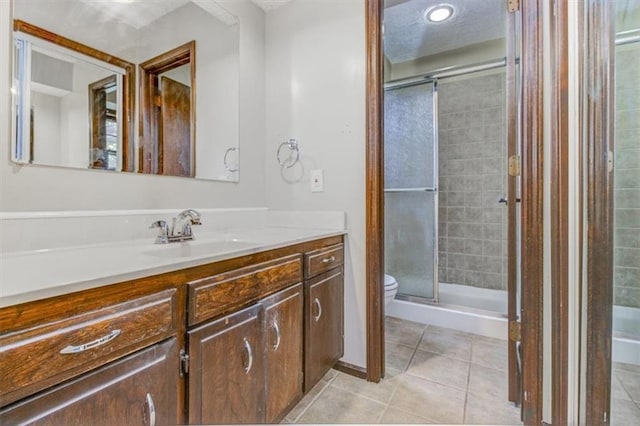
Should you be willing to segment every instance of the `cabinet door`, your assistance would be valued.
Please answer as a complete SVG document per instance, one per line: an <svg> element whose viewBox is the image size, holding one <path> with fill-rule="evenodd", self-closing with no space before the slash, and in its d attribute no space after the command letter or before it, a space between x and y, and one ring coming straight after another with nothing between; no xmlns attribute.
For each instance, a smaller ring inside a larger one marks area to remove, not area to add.
<svg viewBox="0 0 640 426"><path fill-rule="evenodd" d="M301 283L274 295L263 301L265 308L266 382L266 423L278 423L290 408L298 401L302 394L303 368L303 287Z"/></svg>
<svg viewBox="0 0 640 426"><path fill-rule="evenodd" d="M264 422L264 359L262 335L262 305L255 305L236 313L204 325L188 332L190 361L189 382L189 423L194 424L219 424L260 423Z"/></svg>
<svg viewBox="0 0 640 426"><path fill-rule="evenodd" d="M343 354L343 271L341 267L319 276L305 283L305 325L306 329L305 336L305 392L309 391L335 363Z"/></svg>
<svg viewBox="0 0 640 426"><path fill-rule="evenodd" d="M172 339L155 345L71 381L9 406L0 411L0 424L70 425L75 424L100 425L156 425L179 424L182 420L179 416L178 402L179 386L179 356L177 348L176 339Z"/></svg>

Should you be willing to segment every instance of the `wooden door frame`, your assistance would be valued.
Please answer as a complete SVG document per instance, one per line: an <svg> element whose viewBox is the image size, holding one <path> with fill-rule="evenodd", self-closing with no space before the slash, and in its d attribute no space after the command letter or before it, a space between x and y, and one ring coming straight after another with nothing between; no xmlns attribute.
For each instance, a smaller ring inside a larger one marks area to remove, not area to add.
<svg viewBox="0 0 640 426"><path fill-rule="evenodd" d="M583 115L581 119L585 133L581 141L586 155L582 178L586 185L586 225L587 229L586 244L586 285L584 289L586 293L586 349L585 398L582 402L585 409L585 424L596 425L609 424L610 408L612 346L613 270L613 224L614 220L613 203L613 173L609 171L609 151L614 152L614 95L615 27L611 24L615 15L613 3L606 0L589 0L584 3L585 21L580 39L584 42L584 52L580 59L582 70L581 90Z"/></svg>
<svg viewBox="0 0 640 426"><path fill-rule="evenodd" d="M196 173L195 155L196 143L195 131L196 127L196 42L193 40L139 64L140 85L139 112L139 121L140 145L138 149L138 172L143 173L144 169L143 146L155 143L158 139L158 118L156 113L155 98L157 92L158 78L160 74L186 64L190 64L191 99L190 120L191 150L191 177L195 177ZM155 173L162 174L162 157L158 154L156 155L157 169ZM156 146L157 153L161 153L161 145Z"/></svg>
<svg viewBox="0 0 640 426"><path fill-rule="evenodd" d="M383 180L384 164L383 125L383 98L384 66L382 32L383 0L366 0L366 48L367 52L366 91L367 102L366 107L366 306L367 330L366 373L368 381L379 382L385 373L384 276L384 184Z"/></svg>
<svg viewBox="0 0 640 426"><path fill-rule="evenodd" d="M525 425L538 425L542 423L543 321L544 231L543 224L544 208L543 141L543 4L544 0L523 0L521 4L522 22L522 50L521 54L522 82L521 138L522 143L521 206L521 274L522 280L521 303L522 369L522 418Z"/></svg>
<svg viewBox="0 0 640 426"><path fill-rule="evenodd" d="M547 0L551 8L555 2L555 13L550 22L550 56L552 75L550 126L552 130L549 143L551 184L550 192L551 230L551 266L551 316L552 389L551 422L558 425L566 424L568 420L569 368L569 307L570 303L569 290L569 148L569 106L568 75L569 71L568 54L568 0Z"/></svg>
<svg viewBox="0 0 640 426"><path fill-rule="evenodd" d="M522 84L522 157L522 264L523 296L522 305L523 367L523 415L525 424L538 425L542 422L542 356L543 304L543 199L543 144L542 53L543 39L542 26L543 0L521 0L523 48L521 62L523 79ZM367 101L366 120L366 276L367 334L367 380L377 382L384 376L384 293L383 286L384 266L383 133L383 62L381 25L383 9L382 0L366 0L366 29L367 71L366 94Z"/></svg>

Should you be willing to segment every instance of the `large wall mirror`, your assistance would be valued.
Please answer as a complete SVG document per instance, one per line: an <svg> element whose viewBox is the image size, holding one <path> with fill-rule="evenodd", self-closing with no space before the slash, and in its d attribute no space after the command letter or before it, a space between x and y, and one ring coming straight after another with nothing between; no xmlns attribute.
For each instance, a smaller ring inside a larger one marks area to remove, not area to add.
<svg viewBox="0 0 640 426"><path fill-rule="evenodd" d="M55 0L13 0L14 38L13 71L13 132L12 159L19 163L185 177L238 182L239 176L239 20L214 0Z"/></svg>

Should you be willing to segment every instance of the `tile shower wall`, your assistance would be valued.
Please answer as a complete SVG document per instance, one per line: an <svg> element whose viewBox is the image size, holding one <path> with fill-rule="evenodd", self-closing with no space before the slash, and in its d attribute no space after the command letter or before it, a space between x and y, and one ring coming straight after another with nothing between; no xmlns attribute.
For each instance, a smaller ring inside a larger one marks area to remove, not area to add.
<svg viewBox="0 0 640 426"><path fill-rule="evenodd" d="M614 203L615 209L614 266L615 270L614 287L614 304L640 308L640 46L634 44L616 48L616 71L615 154L614 189L615 199Z"/></svg>
<svg viewBox="0 0 640 426"><path fill-rule="evenodd" d="M506 194L506 143L505 76L503 71L443 81L438 83L439 147L439 282L469 285L493 289L506 289L506 208L497 201Z"/></svg>

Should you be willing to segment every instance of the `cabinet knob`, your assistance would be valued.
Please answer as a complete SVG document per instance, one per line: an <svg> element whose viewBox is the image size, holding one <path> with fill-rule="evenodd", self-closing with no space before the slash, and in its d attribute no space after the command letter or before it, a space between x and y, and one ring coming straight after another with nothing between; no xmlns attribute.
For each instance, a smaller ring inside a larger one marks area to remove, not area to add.
<svg viewBox="0 0 640 426"><path fill-rule="evenodd" d="M322 263L327 264L332 263L336 260L335 256L331 256L331 257L323 259L322 262Z"/></svg>

